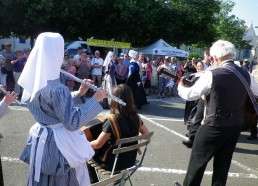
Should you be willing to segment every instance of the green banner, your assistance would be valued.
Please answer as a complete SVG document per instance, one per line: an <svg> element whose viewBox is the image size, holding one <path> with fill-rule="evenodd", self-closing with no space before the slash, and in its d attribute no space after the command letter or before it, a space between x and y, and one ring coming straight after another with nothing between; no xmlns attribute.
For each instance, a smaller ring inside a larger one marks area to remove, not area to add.
<svg viewBox="0 0 258 186"><path fill-rule="evenodd" d="M92 46L106 47L111 48L128 48L129 50L131 43L122 42L112 41L103 40L91 39L87 39L87 45Z"/></svg>

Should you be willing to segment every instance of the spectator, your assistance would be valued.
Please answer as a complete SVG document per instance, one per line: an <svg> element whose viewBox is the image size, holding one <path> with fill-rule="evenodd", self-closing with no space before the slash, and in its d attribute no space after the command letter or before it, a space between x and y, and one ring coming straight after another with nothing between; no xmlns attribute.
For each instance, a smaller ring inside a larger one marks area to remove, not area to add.
<svg viewBox="0 0 258 186"><path fill-rule="evenodd" d="M155 93L156 93L156 89L158 84L158 76L157 67L158 69L157 65L157 61L153 60L151 63L152 70L151 79L151 84L152 92Z"/></svg>
<svg viewBox="0 0 258 186"><path fill-rule="evenodd" d="M248 59L244 59L242 66L242 68L246 70L247 71L249 71L249 63Z"/></svg>
<svg viewBox="0 0 258 186"><path fill-rule="evenodd" d="M81 79L89 79L89 73L91 68L91 64L88 60L86 52L82 52L81 57L81 58L77 64L76 65L78 69L77 72L77 77Z"/></svg>
<svg viewBox="0 0 258 186"><path fill-rule="evenodd" d="M4 44L4 46L5 50L3 52L2 50L1 56L2 54L5 59L5 69L7 70L7 74L6 79L7 90L11 91L14 90L14 84L15 82L13 74L13 64L11 64L11 62L14 58L15 57L15 53L11 51L11 43L8 43L8 42Z"/></svg>
<svg viewBox="0 0 258 186"><path fill-rule="evenodd" d="M73 60L75 64L75 65L80 62L82 51L83 53L82 47L78 47L77 49L77 53L78 54L74 55Z"/></svg>
<svg viewBox="0 0 258 186"><path fill-rule="evenodd" d="M128 54L124 54L124 59L123 57L124 61L123 59L123 64L126 68L126 78L128 75L130 63L130 60Z"/></svg>
<svg viewBox="0 0 258 186"><path fill-rule="evenodd" d="M166 86L170 79L169 77L163 74L161 74L159 75L158 86L158 95L157 97L158 99L166 97L165 96ZM170 64L169 63L169 58L165 58L164 60L164 64L162 64L162 65L158 67L158 72L163 68L164 68L168 71L172 72L172 69Z"/></svg>
<svg viewBox="0 0 258 186"><path fill-rule="evenodd" d="M100 53L97 49L95 52L95 59L94 57L91 63L92 65L92 80L95 81L93 82L98 84L96 85L100 87L102 84L101 85L102 77L102 69L104 62L102 58L100 57Z"/></svg>
<svg viewBox="0 0 258 186"><path fill-rule="evenodd" d="M1 56L0 54L0 83L5 89L6 87L6 80L7 72L5 66L5 59L2 54Z"/></svg>
<svg viewBox="0 0 258 186"><path fill-rule="evenodd" d="M128 74L127 72L129 68L126 66L124 64L123 58L118 58L117 61L117 65L115 67L115 76L117 84L117 85L121 84L125 84L125 83L127 79L127 74Z"/></svg>
<svg viewBox="0 0 258 186"><path fill-rule="evenodd" d="M19 79L24 67L27 60L26 56L24 56L23 52L19 50L15 52L16 56L11 62L11 63L13 66L13 73L15 81L15 88L14 90L16 95L17 95L20 99L22 95L21 88L18 83L18 79Z"/></svg>
<svg viewBox="0 0 258 186"><path fill-rule="evenodd" d="M146 62L143 66L143 68L146 74L146 78L143 87L144 85L146 95L148 96L149 95L149 91L151 87L151 80L152 68L149 61L147 59Z"/></svg>
<svg viewBox="0 0 258 186"><path fill-rule="evenodd" d="M76 74L76 67L74 62L71 58L69 61L68 72L74 75ZM66 83L67 81L67 86L71 92L72 91L73 91L75 87L75 81L71 78L68 77Z"/></svg>

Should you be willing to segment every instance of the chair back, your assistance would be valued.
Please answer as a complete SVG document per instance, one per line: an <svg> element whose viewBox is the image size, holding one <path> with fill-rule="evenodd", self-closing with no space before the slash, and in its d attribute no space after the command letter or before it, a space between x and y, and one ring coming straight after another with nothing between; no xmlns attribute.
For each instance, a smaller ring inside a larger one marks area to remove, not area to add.
<svg viewBox="0 0 258 186"><path fill-rule="evenodd" d="M115 181L120 181L120 185L124 185L125 181L125 178L128 177L129 173L129 170L127 170L120 172L120 173L110 177L101 181L91 185L92 186L106 186L111 184L113 185L117 182Z"/></svg>
<svg viewBox="0 0 258 186"><path fill-rule="evenodd" d="M119 154L124 153L138 149L142 147L144 147L144 149L140 159L136 165L128 169L131 169L129 170L136 169L132 172L135 172L141 165L143 161L145 154L147 150L147 147L151 140L151 138L154 133L155 132L150 132L150 133L138 136L128 138L118 139L115 144L118 147L114 149L113 149L112 153L116 155L115 158L114 164L113 166L111 175L113 175L119 155ZM133 142L138 142L138 144L122 147L123 143L124 144L132 143ZM131 176L131 173L130 174Z"/></svg>

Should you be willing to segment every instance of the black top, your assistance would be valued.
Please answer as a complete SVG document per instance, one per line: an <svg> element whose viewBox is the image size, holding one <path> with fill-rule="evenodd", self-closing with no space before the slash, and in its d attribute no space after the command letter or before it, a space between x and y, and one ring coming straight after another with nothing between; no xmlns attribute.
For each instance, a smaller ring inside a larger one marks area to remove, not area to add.
<svg viewBox="0 0 258 186"><path fill-rule="evenodd" d="M203 124L207 125L219 127L227 127L238 126L243 125L244 121L244 109L245 105L248 95L246 90L243 84L235 74L226 69L222 68L215 68L217 69L211 70L213 78L212 85L210 93L206 98L207 108L206 113L206 117ZM250 76L247 71L237 66L232 62L228 62L227 66L229 65L237 69L250 85Z"/></svg>
<svg viewBox="0 0 258 186"><path fill-rule="evenodd" d="M138 115L134 115L136 116L131 120L130 118L120 118L122 117L116 115L117 122L119 126L121 133L121 138L127 138L137 136L139 133L139 119ZM136 158L137 154L137 150L133 150L135 151L132 151L120 154L116 165L116 171L122 170L130 167L134 165L135 163ZM94 157L94 160L98 163L104 168L108 170L112 170L113 164L114 164L115 154L112 154L112 150L110 150L107 157L106 161L104 162L101 161L102 156L96 157ZM103 124L102 131L111 134L110 141L109 139L105 145L111 146L110 145L110 144L114 144L116 140L116 139L112 130L111 124L110 124L109 120L105 120L107 121ZM133 145L138 143L129 143L123 146L128 146ZM143 124L142 120L141 122L141 126ZM100 152L101 155L104 152Z"/></svg>

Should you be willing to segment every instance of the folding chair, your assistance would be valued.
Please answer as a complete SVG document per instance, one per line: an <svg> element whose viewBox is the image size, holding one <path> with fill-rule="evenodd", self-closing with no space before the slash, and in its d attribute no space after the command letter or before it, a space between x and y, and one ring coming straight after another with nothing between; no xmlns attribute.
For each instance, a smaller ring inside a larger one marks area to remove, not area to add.
<svg viewBox="0 0 258 186"><path fill-rule="evenodd" d="M113 186L116 182L117 181L119 180L120 181L120 185L124 185L125 181L125 179L128 175L129 174L129 170L127 170L120 172L120 173L110 177L94 184L91 184L91 186L106 186L112 184Z"/></svg>
<svg viewBox="0 0 258 186"><path fill-rule="evenodd" d="M111 172L100 167L93 161L88 161L88 165L89 164L96 169L97 174L100 173L104 175L110 175L110 177L114 177L112 176L117 175L115 171L116 166L119 155L119 154L124 153L138 149L142 147L145 147L141 156L138 156L139 160L137 158L135 163L132 167L125 169L130 172L128 174L124 179L125 181L129 180L130 181L130 185L132 185L130 178L137 170L142 165L147 149L147 147L151 140L151 138L154 133L155 132L150 132L150 133L143 135L133 137L129 138L118 139L115 144L117 147L115 150L114 148L112 153L115 154L115 158L112 170ZM122 147L123 143L124 144L132 143L133 142L138 142L138 144Z"/></svg>

